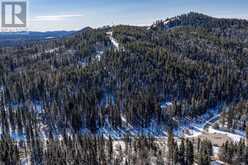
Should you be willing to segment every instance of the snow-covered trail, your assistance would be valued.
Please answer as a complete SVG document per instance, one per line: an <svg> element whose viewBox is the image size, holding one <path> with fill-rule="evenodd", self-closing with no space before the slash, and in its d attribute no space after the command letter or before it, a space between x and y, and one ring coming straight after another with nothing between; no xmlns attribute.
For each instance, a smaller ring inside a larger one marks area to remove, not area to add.
<svg viewBox="0 0 248 165"><path fill-rule="evenodd" d="M213 124L220 119L220 114L216 114L218 115L214 116L207 121L203 124L203 128L205 131Z"/></svg>
<svg viewBox="0 0 248 165"><path fill-rule="evenodd" d="M204 127L204 132L211 134L220 134L226 136L230 138L235 142L239 142L241 138L242 139L245 139L245 135L244 134L240 134L228 132L220 130L215 129L213 126L213 124L217 122L220 118L220 114L219 114L215 116L210 119L205 123L203 129Z"/></svg>
<svg viewBox="0 0 248 165"><path fill-rule="evenodd" d="M119 51L119 45L120 45L117 40L113 37L113 32L111 31L106 33L108 36L111 42L115 48Z"/></svg>
<svg viewBox="0 0 248 165"><path fill-rule="evenodd" d="M202 134L203 134L207 133L207 129L205 129L215 121L219 119L220 115L220 107L218 106L214 108L208 110L208 112L196 118L190 119L191 118L187 119L186 120L179 124L179 128L175 133L178 137L193 138L200 136Z"/></svg>
<svg viewBox="0 0 248 165"><path fill-rule="evenodd" d="M220 118L220 113L218 113L213 116L213 117L209 119L201 125L199 126L192 124L192 128L196 130L195 131L193 135L186 137L195 137L199 136L203 134L210 134L208 135L215 134L219 134L225 136L229 138L234 142L239 142L241 138L242 139L245 139L245 135L243 134L233 133L217 129L216 130L213 126Z"/></svg>

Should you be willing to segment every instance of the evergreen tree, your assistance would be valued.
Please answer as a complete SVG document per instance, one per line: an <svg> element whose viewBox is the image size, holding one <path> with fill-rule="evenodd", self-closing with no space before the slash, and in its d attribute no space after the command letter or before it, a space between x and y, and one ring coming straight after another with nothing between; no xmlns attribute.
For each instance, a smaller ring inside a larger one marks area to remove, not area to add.
<svg viewBox="0 0 248 165"><path fill-rule="evenodd" d="M185 157L186 161L186 165L193 165L194 161L194 148L193 143L189 140L187 138L186 143L186 154L185 155L186 159Z"/></svg>
<svg viewBox="0 0 248 165"><path fill-rule="evenodd" d="M185 147L184 140L183 138L179 147L178 158L179 163L182 165L186 164L185 163Z"/></svg>
<svg viewBox="0 0 248 165"><path fill-rule="evenodd" d="M179 163L179 151L177 143L174 144L173 157L173 165L177 165L175 164Z"/></svg>
<svg viewBox="0 0 248 165"><path fill-rule="evenodd" d="M248 164L248 146L245 147L244 161L245 164Z"/></svg>
<svg viewBox="0 0 248 165"><path fill-rule="evenodd" d="M168 138L167 141L168 156L168 160L170 163L171 164L174 160L173 159L173 155L175 147L174 144L175 144L173 131L170 129L169 129L167 133Z"/></svg>
<svg viewBox="0 0 248 165"><path fill-rule="evenodd" d="M210 165L211 161L212 151L212 145L210 141L205 140L201 142L199 157L199 161L198 159L199 165Z"/></svg>
<svg viewBox="0 0 248 165"><path fill-rule="evenodd" d="M246 143L248 146L248 123L246 126Z"/></svg>

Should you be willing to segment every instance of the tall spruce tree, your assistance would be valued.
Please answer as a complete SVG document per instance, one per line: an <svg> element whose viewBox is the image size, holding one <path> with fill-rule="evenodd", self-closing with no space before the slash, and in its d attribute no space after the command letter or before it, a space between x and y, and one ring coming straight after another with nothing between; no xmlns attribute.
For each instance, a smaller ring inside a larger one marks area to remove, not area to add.
<svg viewBox="0 0 248 165"><path fill-rule="evenodd" d="M186 165L192 165L194 162L194 148L193 143L189 140L187 138L186 143L186 154L185 152Z"/></svg>

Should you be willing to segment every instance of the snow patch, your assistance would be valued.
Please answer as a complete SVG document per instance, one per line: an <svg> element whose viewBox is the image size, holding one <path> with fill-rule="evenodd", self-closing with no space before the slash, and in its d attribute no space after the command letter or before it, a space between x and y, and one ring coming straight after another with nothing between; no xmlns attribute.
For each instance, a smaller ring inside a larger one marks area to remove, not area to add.
<svg viewBox="0 0 248 165"><path fill-rule="evenodd" d="M45 53L54 53L54 52L59 50L59 47L57 48L50 49L45 51Z"/></svg>
<svg viewBox="0 0 248 165"><path fill-rule="evenodd" d="M108 106L116 104L115 103L115 98L112 93L106 92L105 92L102 97L100 102L100 106L107 108Z"/></svg>
<svg viewBox="0 0 248 165"><path fill-rule="evenodd" d="M33 102L33 108L35 111L36 112L39 114L44 112L44 110L43 106L41 102Z"/></svg>
<svg viewBox="0 0 248 165"><path fill-rule="evenodd" d="M99 61L100 61L102 56L104 53L104 51L97 51L96 59Z"/></svg>
<svg viewBox="0 0 248 165"><path fill-rule="evenodd" d="M161 102L160 107L161 109L165 109L173 105L173 103L172 102L168 102L164 101L166 102Z"/></svg>
<svg viewBox="0 0 248 165"><path fill-rule="evenodd" d="M57 37L48 36L50 37L46 37L45 39L55 39Z"/></svg>
<svg viewBox="0 0 248 165"><path fill-rule="evenodd" d="M218 156L218 155L220 152L220 147L214 146L213 147L213 155Z"/></svg>

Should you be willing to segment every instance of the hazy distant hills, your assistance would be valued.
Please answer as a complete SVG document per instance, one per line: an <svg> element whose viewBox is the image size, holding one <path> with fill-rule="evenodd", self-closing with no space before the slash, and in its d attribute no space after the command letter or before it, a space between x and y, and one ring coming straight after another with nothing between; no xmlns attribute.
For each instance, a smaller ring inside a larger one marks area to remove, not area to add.
<svg viewBox="0 0 248 165"><path fill-rule="evenodd" d="M9 32L4 32L0 33L0 45L1 47L6 46L12 46L17 44L18 45L24 42L38 40L43 40L59 38L65 37L70 35L74 33L76 31L58 31L40 32L35 32L31 31L31 32L20 32L15 33Z"/></svg>

